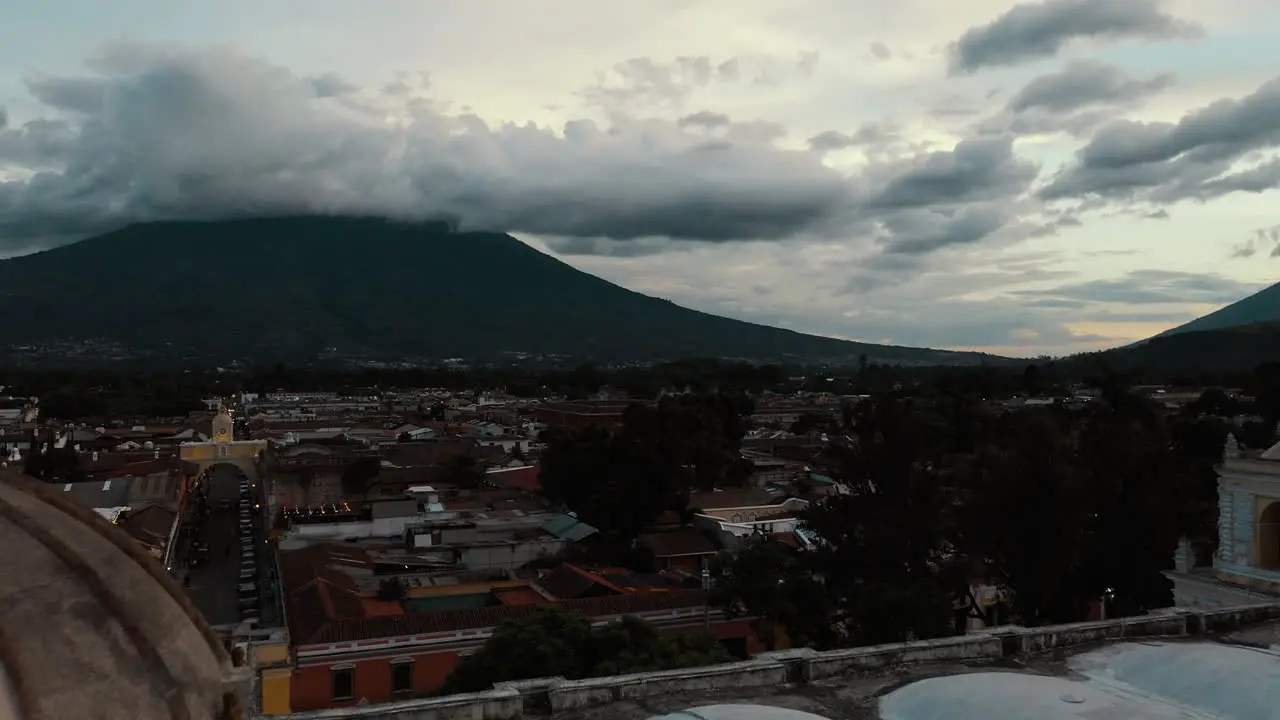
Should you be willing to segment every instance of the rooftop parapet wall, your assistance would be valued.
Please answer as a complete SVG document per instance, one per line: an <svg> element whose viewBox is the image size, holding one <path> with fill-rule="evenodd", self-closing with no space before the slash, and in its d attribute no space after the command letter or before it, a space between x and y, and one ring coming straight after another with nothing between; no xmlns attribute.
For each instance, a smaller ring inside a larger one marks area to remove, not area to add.
<svg viewBox="0 0 1280 720"><path fill-rule="evenodd" d="M332 720L354 718L404 720L517 720L606 705L619 701L691 693L733 692L825 680L847 675L881 671L898 665L948 661L981 661L1129 638L1174 637L1231 631L1254 624L1280 620L1280 602L1201 611L1175 611L1147 616L1031 628L1007 626L984 632L931 640L822 651L801 649L764 653L749 661L687 669L576 680L547 678L501 683L492 691L387 704L294 714L287 717L297 720Z"/></svg>

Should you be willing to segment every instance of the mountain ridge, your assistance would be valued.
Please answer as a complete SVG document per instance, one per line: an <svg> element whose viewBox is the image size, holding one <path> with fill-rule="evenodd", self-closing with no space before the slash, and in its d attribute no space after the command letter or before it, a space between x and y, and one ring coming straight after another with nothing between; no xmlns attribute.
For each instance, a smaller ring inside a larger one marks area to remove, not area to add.
<svg viewBox="0 0 1280 720"><path fill-rule="evenodd" d="M765 361L850 362L865 354L873 362L953 365L1003 361L994 355L844 341L712 315L629 290L579 270L501 233L453 233L439 223L404 223L374 218L301 216L231 220L137 224L61 247L0 261L0 317L8 343L35 346L90 340L151 353L265 360L297 360L331 353L386 359L463 357L474 359L517 353L617 361L720 357Z"/></svg>
<svg viewBox="0 0 1280 720"><path fill-rule="evenodd" d="M1280 283L1276 283L1215 311L1158 334L1147 340L1184 333L1220 330L1257 324L1280 322Z"/></svg>

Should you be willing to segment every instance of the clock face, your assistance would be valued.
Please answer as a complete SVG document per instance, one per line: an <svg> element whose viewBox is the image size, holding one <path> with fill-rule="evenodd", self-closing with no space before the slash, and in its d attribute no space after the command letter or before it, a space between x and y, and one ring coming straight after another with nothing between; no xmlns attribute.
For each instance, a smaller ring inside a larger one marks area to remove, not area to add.
<svg viewBox="0 0 1280 720"><path fill-rule="evenodd" d="M224 427L218 429L217 434L220 436L226 436L228 433L227 429Z"/></svg>

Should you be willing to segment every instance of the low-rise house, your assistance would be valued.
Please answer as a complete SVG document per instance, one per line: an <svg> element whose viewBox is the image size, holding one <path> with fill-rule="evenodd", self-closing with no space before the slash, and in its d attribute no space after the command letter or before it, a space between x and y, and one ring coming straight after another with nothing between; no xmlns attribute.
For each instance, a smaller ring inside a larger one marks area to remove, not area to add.
<svg viewBox="0 0 1280 720"><path fill-rule="evenodd" d="M694 526L676 530L641 534L637 540L637 545L652 554L655 568L662 570L679 570L691 573L698 573L721 549L707 534Z"/></svg>
<svg viewBox="0 0 1280 720"><path fill-rule="evenodd" d="M281 554L282 588L287 602L290 646L286 661L262 672L271 674L272 682L264 685L264 703L298 712L386 702L433 692L443 684L462 656L478 649L501 622L525 617L537 607L553 603L586 616L599 625L615 622L626 616L636 616L668 631L708 628L743 657L764 650L748 618L727 619L718 609L706 607L703 591L678 589L629 593L614 579L605 582L623 592L559 601L536 585L512 577L498 580L452 575L417 575L405 582L405 598L398 601L378 600L375 589L389 574L390 564L380 566L365 554L344 545L320 545Z"/></svg>
<svg viewBox="0 0 1280 720"><path fill-rule="evenodd" d="M167 547L174 534L175 526L178 519L178 513L170 508L153 504L137 510L124 511L117 519L116 524L137 541L156 559L164 558Z"/></svg>

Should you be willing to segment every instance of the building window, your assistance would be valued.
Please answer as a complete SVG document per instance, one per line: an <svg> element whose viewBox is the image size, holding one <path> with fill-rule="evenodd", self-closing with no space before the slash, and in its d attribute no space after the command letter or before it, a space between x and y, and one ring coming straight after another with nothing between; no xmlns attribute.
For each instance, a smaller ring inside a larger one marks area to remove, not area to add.
<svg viewBox="0 0 1280 720"><path fill-rule="evenodd" d="M333 700L339 700L352 699L354 696L354 667L341 667L339 668L334 668L332 677L333 687Z"/></svg>
<svg viewBox="0 0 1280 720"><path fill-rule="evenodd" d="M392 693L399 693L411 692L413 689L413 662L410 660L392 661Z"/></svg>

